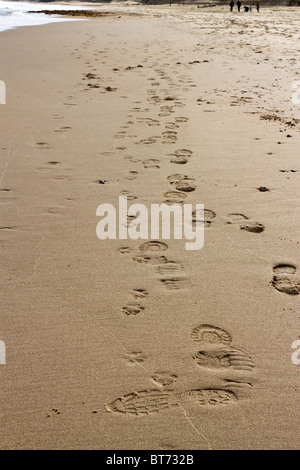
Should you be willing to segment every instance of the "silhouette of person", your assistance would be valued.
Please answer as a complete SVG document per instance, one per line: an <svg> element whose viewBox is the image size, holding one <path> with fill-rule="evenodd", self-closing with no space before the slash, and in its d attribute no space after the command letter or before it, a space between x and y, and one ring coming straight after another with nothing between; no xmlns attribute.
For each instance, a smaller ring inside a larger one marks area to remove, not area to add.
<svg viewBox="0 0 300 470"><path fill-rule="evenodd" d="M240 0L238 0L237 4L238 12L240 12L241 4Z"/></svg>
<svg viewBox="0 0 300 470"><path fill-rule="evenodd" d="M230 11L233 11L234 3L232 0L230 3Z"/></svg>
<svg viewBox="0 0 300 470"><path fill-rule="evenodd" d="M259 12L260 6L258 1L257 0L256 5L257 12Z"/></svg>

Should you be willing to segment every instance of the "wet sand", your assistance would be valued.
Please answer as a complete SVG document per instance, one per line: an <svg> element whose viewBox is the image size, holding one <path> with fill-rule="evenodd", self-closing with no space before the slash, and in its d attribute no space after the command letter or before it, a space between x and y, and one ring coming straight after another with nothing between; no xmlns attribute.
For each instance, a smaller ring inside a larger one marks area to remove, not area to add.
<svg viewBox="0 0 300 470"><path fill-rule="evenodd" d="M154 449L158 450L229 449L296 449L299 444L299 365L292 364L292 343L299 338L299 134L300 104L292 101L292 84L299 79L299 28L296 8L263 9L259 15L230 15L225 7L200 12L196 7L106 7L102 9L119 14L84 21L23 28L1 34L1 78L7 85L7 104L0 106L1 131L0 192L1 293L0 338L6 345L6 365L0 365L2 430L0 445L2 449ZM109 203L118 206L119 195L127 195L130 203L182 202L205 205L205 246L199 251L185 251L185 240L99 240L96 235L98 204Z"/></svg>

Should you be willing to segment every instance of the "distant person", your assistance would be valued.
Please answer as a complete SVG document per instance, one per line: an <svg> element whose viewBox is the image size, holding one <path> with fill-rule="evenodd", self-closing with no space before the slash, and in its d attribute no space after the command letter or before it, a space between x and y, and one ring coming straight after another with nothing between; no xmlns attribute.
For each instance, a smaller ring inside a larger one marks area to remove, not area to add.
<svg viewBox="0 0 300 470"><path fill-rule="evenodd" d="M244 6L244 11L247 12L249 11L249 7L248 6Z"/></svg>
<svg viewBox="0 0 300 470"><path fill-rule="evenodd" d="M257 12L259 12L260 6L258 1L257 0L256 5Z"/></svg>
<svg viewBox="0 0 300 470"><path fill-rule="evenodd" d="M241 5L241 1L239 0L238 0L237 4L238 12L240 12Z"/></svg>
<svg viewBox="0 0 300 470"><path fill-rule="evenodd" d="M233 11L234 3L232 0L230 3L230 11L232 12Z"/></svg>
<svg viewBox="0 0 300 470"><path fill-rule="evenodd" d="M250 6L249 10L250 8L250 12L252 12L252 6Z"/></svg>

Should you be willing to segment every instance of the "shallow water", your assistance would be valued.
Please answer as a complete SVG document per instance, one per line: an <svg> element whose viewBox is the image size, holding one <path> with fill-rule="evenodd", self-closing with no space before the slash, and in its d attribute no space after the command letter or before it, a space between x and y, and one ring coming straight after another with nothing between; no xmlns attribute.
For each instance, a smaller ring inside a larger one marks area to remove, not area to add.
<svg viewBox="0 0 300 470"><path fill-rule="evenodd" d="M52 22L71 21L78 21L78 19L74 19L54 17L50 17L44 14L40 14L26 13L29 11L42 10L53 10L58 8L64 10L88 9L92 7L86 7L72 6L57 4L40 3L30 2L18 2L2 1L0 0L0 32L24 26L34 26L52 23Z"/></svg>

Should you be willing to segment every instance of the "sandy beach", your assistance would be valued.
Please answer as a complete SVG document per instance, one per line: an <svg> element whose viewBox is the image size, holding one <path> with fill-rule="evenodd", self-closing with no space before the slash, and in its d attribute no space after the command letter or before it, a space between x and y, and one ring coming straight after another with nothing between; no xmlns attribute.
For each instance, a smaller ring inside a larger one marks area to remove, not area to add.
<svg viewBox="0 0 300 470"><path fill-rule="evenodd" d="M193 6L102 6L110 15L87 20L21 28L0 33L0 79L6 83L6 105L0 105L1 146L0 173L0 228L1 268L0 339L6 345L6 364L0 364L1 416L0 449L200 450L261 449L297 449L299 445L299 365L292 361L292 343L299 339L299 226L299 127L300 121L299 8L269 7L251 15L228 12L228 6L200 10ZM97 206L107 203L117 207L120 195L127 195L129 203L153 204L172 203L205 204L204 247L197 251L185 250L185 240L143 240L97 239Z"/></svg>

